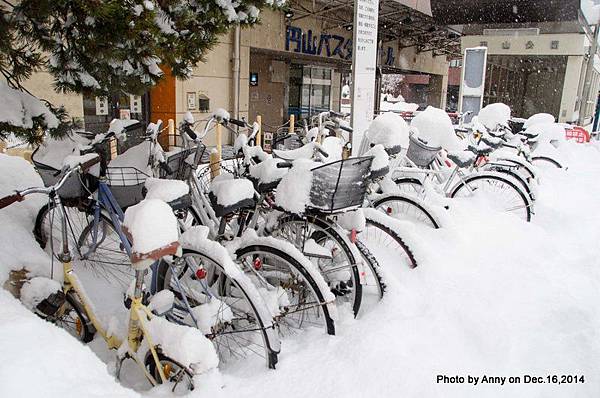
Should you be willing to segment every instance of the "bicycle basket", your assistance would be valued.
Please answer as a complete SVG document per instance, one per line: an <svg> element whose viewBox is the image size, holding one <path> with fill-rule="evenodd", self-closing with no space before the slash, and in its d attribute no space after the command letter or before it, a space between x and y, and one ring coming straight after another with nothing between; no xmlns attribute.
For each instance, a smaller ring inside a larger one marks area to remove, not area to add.
<svg viewBox="0 0 600 398"><path fill-rule="evenodd" d="M418 166L424 168L429 166L433 161L441 149L441 147L430 147L413 135L410 135L410 141L406 156L410 160Z"/></svg>
<svg viewBox="0 0 600 398"><path fill-rule="evenodd" d="M160 178L183 180L187 180L192 172L194 166L198 164L202 158L206 148L203 144L198 144L201 146L181 150L178 152L167 154L166 162L170 172L160 169Z"/></svg>
<svg viewBox="0 0 600 398"><path fill-rule="evenodd" d="M272 146L273 149L286 150L291 150L299 148L303 146L304 144L302 140L302 137L296 134L290 134L286 132L278 133L273 141Z"/></svg>
<svg viewBox="0 0 600 398"><path fill-rule="evenodd" d="M373 158L369 156L345 159L326 164L312 169L313 178L310 193L310 203L309 208L316 209L322 212L333 213L349 208L361 206L369 183L370 169Z"/></svg>
<svg viewBox="0 0 600 398"><path fill-rule="evenodd" d="M145 180L150 176L133 167L108 167L106 172L107 184L109 187L113 196L121 208L124 209L140 202L144 198L143 191Z"/></svg>
<svg viewBox="0 0 600 398"><path fill-rule="evenodd" d="M55 167L62 163L62 159L71 153L75 147L76 142L67 141L71 146L62 141L54 140L47 143L48 147L39 147L32 153L32 163L42 179L44 186L49 187L55 185L61 178L60 168ZM58 191L60 198L67 201L63 205L70 205L69 200L80 199L86 198L97 189L97 178L91 175L75 173L69 177ZM54 142L58 144L58 148L53 146Z"/></svg>

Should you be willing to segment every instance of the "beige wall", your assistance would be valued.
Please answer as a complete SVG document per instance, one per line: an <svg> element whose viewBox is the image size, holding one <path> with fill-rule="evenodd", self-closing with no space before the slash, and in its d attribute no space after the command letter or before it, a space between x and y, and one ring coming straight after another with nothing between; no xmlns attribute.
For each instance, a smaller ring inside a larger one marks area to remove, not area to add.
<svg viewBox="0 0 600 398"><path fill-rule="evenodd" d="M64 106L70 117L74 118L79 121L83 121L83 100L81 94L65 94L56 92L53 87L53 77L47 72L36 72L26 81L23 84L25 88L38 98L47 100L55 106Z"/></svg>
<svg viewBox="0 0 600 398"><path fill-rule="evenodd" d="M573 121L573 115L577 102L580 77L582 69L582 65L584 58L583 56L569 56L566 69L560 108L559 122Z"/></svg>

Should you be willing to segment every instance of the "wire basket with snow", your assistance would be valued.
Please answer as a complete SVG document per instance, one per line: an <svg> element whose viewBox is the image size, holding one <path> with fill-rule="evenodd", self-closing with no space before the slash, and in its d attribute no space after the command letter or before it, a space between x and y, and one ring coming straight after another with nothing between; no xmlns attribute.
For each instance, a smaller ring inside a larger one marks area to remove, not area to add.
<svg viewBox="0 0 600 398"><path fill-rule="evenodd" d="M195 166L197 166L202 159L206 148L203 144L200 144L196 147L185 149L183 149L177 152L166 154L166 161L167 169L160 169L160 178L183 180L187 180L191 174Z"/></svg>
<svg viewBox="0 0 600 398"><path fill-rule="evenodd" d="M411 134L409 138L410 140L409 146L407 152L406 157L411 161L418 167L425 168L429 166L434 160L441 149L441 147L432 147L428 145L413 134Z"/></svg>
<svg viewBox="0 0 600 398"><path fill-rule="evenodd" d="M140 202L144 196L143 192L145 181L149 176L143 172L133 167L108 167L106 172L107 184L109 187L113 196L121 208L124 209Z"/></svg>
<svg viewBox="0 0 600 398"><path fill-rule="evenodd" d="M272 148L282 150L291 150L299 148L304 145L301 135L295 133L290 135L288 128L283 128L278 130L275 134L272 144Z"/></svg>
<svg viewBox="0 0 600 398"><path fill-rule="evenodd" d="M320 212L331 213L362 206L369 182L370 170L373 157L369 156L345 159L322 165L312 169L312 183L310 191L310 203L309 208Z"/></svg>
<svg viewBox="0 0 600 398"><path fill-rule="evenodd" d="M32 162L37 171L42 179L44 186L49 187L54 185L59 181L62 176L61 170L63 160L66 156L71 155L77 146L77 142L73 140L57 140L49 139L46 143L35 150L32 155ZM58 191L59 196L67 207L71 205L75 206L79 200L86 198L97 189L98 179L92 175L75 173L70 176Z"/></svg>

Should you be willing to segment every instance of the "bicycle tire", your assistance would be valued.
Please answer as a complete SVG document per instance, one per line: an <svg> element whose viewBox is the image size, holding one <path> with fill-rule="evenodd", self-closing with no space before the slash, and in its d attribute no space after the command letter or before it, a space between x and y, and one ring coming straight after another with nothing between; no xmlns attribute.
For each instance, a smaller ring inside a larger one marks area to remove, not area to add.
<svg viewBox="0 0 600 398"><path fill-rule="evenodd" d="M548 163L557 168L561 169L563 168L562 164L554 159L551 158L546 156L536 156L532 157L532 163L537 162L537 164L548 164Z"/></svg>
<svg viewBox="0 0 600 398"><path fill-rule="evenodd" d="M369 232L368 227L375 228L377 232L382 234L389 239L391 239L391 242L396 245L391 248L395 251L402 251L408 259L408 267L412 269L417 267L418 264L412 251L400 235L396 230L393 225L384 221L384 217L389 217L384 214L380 214L380 212L374 209L365 209L363 210L366 221L366 231L362 232L363 235ZM392 217L391 222L395 221ZM362 242L366 242L363 238Z"/></svg>
<svg viewBox="0 0 600 398"><path fill-rule="evenodd" d="M88 317L84 308L75 294L72 290L66 293L65 301L73 310L77 316L78 319L75 320L75 328L81 327L81 332L76 335L72 333L60 324L64 322L53 316L43 318L62 328L83 343L88 343L92 341L96 331ZM64 306L61 310L65 310Z"/></svg>
<svg viewBox="0 0 600 398"><path fill-rule="evenodd" d="M374 279L376 284L379 297L379 300L381 300L385 294L387 286L386 285L381 274L381 267L375 256L371 253L365 244L358 239L354 242L363 259Z"/></svg>
<svg viewBox="0 0 600 398"><path fill-rule="evenodd" d="M268 331L269 326L273 330L272 318L266 319L265 313L269 315L268 310L260 311L258 307L266 305L257 301L251 297L261 297L256 288L249 280L231 274L221 262L210 256L197 244L188 244L183 247L182 259L189 255L194 255L204 259L202 263L206 264L206 260L218 268L219 275L214 275L216 283L220 283L217 288L220 295L219 301L223 296L222 285L226 282L225 277L229 279L241 293L244 308L250 308L246 321L251 317L256 321L256 328L252 326L262 339L264 355L268 367L274 369L278 360L279 344L278 338ZM171 269L166 261L162 260L157 267L156 277L156 291L171 290L177 299L181 300L182 292L172 288L171 281L172 276ZM236 335L244 332L232 325L232 329L221 330L223 340L234 339ZM249 354L252 352L258 355L254 347L244 349L237 340L235 347ZM178 273L179 282L189 269L189 263L185 262L185 268ZM221 343L217 341L215 347L223 359L225 353L219 351ZM227 296L228 306L232 308L233 301ZM252 341L249 336L244 336L241 341ZM198 301L191 297L187 297L189 302ZM178 323L182 323L180 319L172 319ZM231 346L228 341L227 349L232 350ZM220 336L216 335L211 340L215 340ZM207 243L218 245L215 241ZM198 282L201 289L203 284Z"/></svg>
<svg viewBox="0 0 600 398"><path fill-rule="evenodd" d="M400 202L403 206L407 206L420 216L417 220L407 216L407 220L412 221L419 221L435 229L440 229L440 223L419 199L413 198L400 194L391 194L389 195L384 195L376 199L372 203L372 207L379 210L383 210L387 214L395 218L397 218L390 214L392 208L388 206L390 210L384 209L385 205L395 202Z"/></svg>
<svg viewBox="0 0 600 398"><path fill-rule="evenodd" d="M362 301L362 287L359 268L357 264L357 257L352 251L351 247L352 243L338 231L335 224L329 221L316 216L310 216L302 217L295 215L286 215L279 219L277 229L273 232L281 231L281 228L288 224L295 223L312 225L315 230L310 237L314 239L317 244L323 243L327 236L342 250L348 262L351 266L352 292L352 310L355 317L358 315ZM327 276L328 270L323 267L319 266L321 272L326 281L330 282ZM339 297L343 295L340 288L333 286L334 293ZM303 248L297 248L302 251Z"/></svg>
<svg viewBox="0 0 600 398"><path fill-rule="evenodd" d="M321 278L323 286L327 285L320 274L313 275L311 271L302 264L303 263L290 254L293 250L289 253L274 246L268 245L266 241L262 243L251 243L236 249L235 254L237 261L240 262L247 256L253 256L254 254L265 253L273 255L286 263L291 267L290 271L296 276L300 276L306 284L306 288L309 289L317 301L315 308L318 308L323 319L320 322L324 324L326 332L330 335L335 335L335 327L333 318L327 302L326 297L332 293L329 291L323 291L314 278ZM263 267L259 273L265 273L265 268ZM292 245L291 249L296 249ZM303 326L299 324L299 329ZM284 318L288 315L283 315Z"/></svg>
<svg viewBox="0 0 600 398"><path fill-rule="evenodd" d="M455 186L450 192L450 197L453 198L464 189L468 189L468 184L480 180L493 180L500 181L508 186L517 193L517 197L524 203L525 215L525 220L530 223L532 213L531 208L531 204L526 193L518 187L517 183L513 182L508 178L499 173L494 174L488 173L477 173L466 177Z"/></svg>

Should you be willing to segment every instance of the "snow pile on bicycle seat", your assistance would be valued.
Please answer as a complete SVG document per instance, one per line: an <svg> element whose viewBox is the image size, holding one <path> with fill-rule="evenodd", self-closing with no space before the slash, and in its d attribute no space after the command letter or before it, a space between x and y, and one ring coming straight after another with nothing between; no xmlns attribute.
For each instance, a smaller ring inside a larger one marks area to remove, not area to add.
<svg viewBox="0 0 600 398"><path fill-rule="evenodd" d="M311 142L306 144L299 148L292 150L280 150L274 149L273 154L274 156L282 159L291 161L299 159L312 159L314 154L315 148L315 142Z"/></svg>
<svg viewBox="0 0 600 398"><path fill-rule="evenodd" d="M523 125L523 129L526 129L537 124L545 124L554 123L555 119L553 115L546 113L538 113L531 116L525 121Z"/></svg>
<svg viewBox="0 0 600 398"><path fill-rule="evenodd" d="M373 156L373 160L371 164L371 170L374 171L382 170L389 166L389 156L385 150L382 144L377 144L368 150L363 156Z"/></svg>
<svg viewBox="0 0 600 398"><path fill-rule="evenodd" d="M288 168L278 168L276 164L285 162L281 159L272 158L270 155L267 159L258 164L249 166L249 171L250 175L260 183L266 184L280 180L288 172Z"/></svg>
<svg viewBox="0 0 600 398"><path fill-rule="evenodd" d="M131 167L143 172L147 172L148 168L149 157L152 145L150 141L145 141L130 148L110 161L109 167Z"/></svg>
<svg viewBox="0 0 600 398"><path fill-rule="evenodd" d="M275 201L276 205L290 212L297 214L303 214L310 201L310 193L313 175L311 170L316 164L310 160L302 159L294 161L293 166L286 174L278 185L275 195Z"/></svg>
<svg viewBox="0 0 600 398"><path fill-rule="evenodd" d="M92 351L89 347L83 345L64 330L34 315L3 289L0 289L0 325L0 349L3 359L0 365L0 374L3 375L0 387L0 397L63 397L76 396L130 398L141 397L138 393L121 386L107 370L107 366Z"/></svg>
<svg viewBox="0 0 600 398"><path fill-rule="evenodd" d="M340 138L332 136L323 139L321 145L322 148L328 155L327 159L326 157L327 162L330 162L342 159L343 149L344 145L344 141Z"/></svg>
<svg viewBox="0 0 600 398"><path fill-rule="evenodd" d="M34 277L27 281L23 286L21 290L21 302L30 310L34 309L40 302L57 292L62 290L62 287L60 283L54 280L44 277Z"/></svg>
<svg viewBox="0 0 600 398"><path fill-rule="evenodd" d="M169 246L178 241L179 234L177 221L170 206L161 200L155 199L146 199L135 205L130 207L126 210L123 225L131 236L132 241L133 258L137 254L142 257L145 255Z"/></svg>
<svg viewBox="0 0 600 398"><path fill-rule="evenodd" d="M187 326L172 323L161 317L153 317L148 324L148 329L155 345L160 346L163 353L167 356L184 365L192 370L194 374L202 374L217 367L219 363L218 356L212 343L197 329Z"/></svg>
<svg viewBox="0 0 600 398"><path fill-rule="evenodd" d="M247 179L239 178L241 179L234 179L233 175L228 173L224 173L214 178L212 182L211 181L210 192L217 198L217 203L225 207L234 205L243 201L254 198L255 191L252 182Z"/></svg>
<svg viewBox="0 0 600 398"><path fill-rule="evenodd" d="M403 148L407 148L409 144L409 126L403 118L397 114L392 112L387 112L376 117L371 123L367 131L366 136L370 143L375 144L380 144L387 148L391 148L399 146Z"/></svg>
<svg viewBox="0 0 600 398"><path fill-rule="evenodd" d="M426 110L417 114L411 121L411 127L415 127L418 131L418 138L425 142L428 146L435 147L441 147L447 150L460 150L464 148L464 144L456 135L450 118L446 112L441 109L429 106Z"/></svg>
<svg viewBox="0 0 600 398"><path fill-rule="evenodd" d="M145 199L157 199L166 202L170 202L179 198L189 193L189 185L183 181L166 179L150 178L145 179L145 187L148 189Z"/></svg>
<svg viewBox="0 0 600 398"><path fill-rule="evenodd" d="M483 124L487 129L494 131L500 126L504 126L508 127L508 121L511 116L511 110L509 106L503 103L494 103L487 105L480 110L478 117L479 122Z"/></svg>
<svg viewBox="0 0 600 398"><path fill-rule="evenodd" d="M224 109L223 108L219 108L211 115L215 118L219 120L229 120L230 118L230 113Z"/></svg>
<svg viewBox="0 0 600 398"><path fill-rule="evenodd" d="M549 143L553 141L566 141L566 133L565 128L561 125L557 123L551 122L553 123L537 123L531 126L526 129L524 134L528 136L538 136L533 139L539 143Z"/></svg>
<svg viewBox="0 0 600 398"><path fill-rule="evenodd" d="M0 81L0 98L2 102L2 106L0 106L0 123L6 123L13 126L27 129L33 127L33 119L40 116L44 119L45 125L49 128L58 128L59 122L55 115L37 98L28 93L9 87L4 81Z"/></svg>

